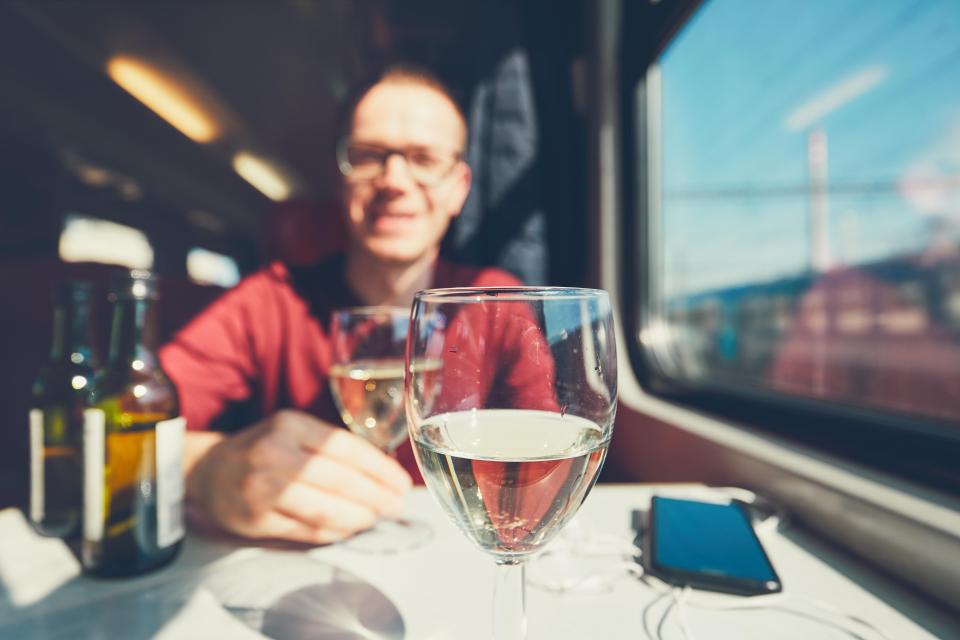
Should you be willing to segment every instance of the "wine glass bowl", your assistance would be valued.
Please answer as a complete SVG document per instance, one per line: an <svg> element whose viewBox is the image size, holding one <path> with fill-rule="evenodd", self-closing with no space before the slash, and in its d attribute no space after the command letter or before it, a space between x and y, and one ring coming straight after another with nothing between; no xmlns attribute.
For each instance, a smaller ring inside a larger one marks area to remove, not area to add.
<svg viewBox="0 0 960 640"><path fill-rule="evenodd" d="M418 464L428 489L457 526L482 550L492 555L500 568L520 567L520 578L497 578L504 584L515 583L500 589L495 611L517 608L506 599L522 600L522 561L545 546L574 515L596 481L610 441L616 406L616 356L610 303L606 292L591 289L518 287L427 290L417 294L413 306L407 350L405 401L408 428ZM495 638L523 637L524 619L522 615L495 620ZM440 363L435 370L427 371L415 364L427 361Z"/></svg>
<svg viewBox="0 0 960 640"><path fill-rule="evenodd" d="M332 396L344 423L351 431L389 454L407 438L403 401L404 356L409 314L407 309L395 307L359 307L334 311L331 323L331 341L333 353L333 362L329 373Z"/></svg>
<svg viewBox="0 0 960 640"><path fill-rule="evenodd" d="M432 490L464 533L481 549L496 556L499 562L517 561L537 551L552 538L573 515L592 486L606 453L603 431L590 421L576 416L561 417L546 411L492 409L482 412L464 412L442 415L424 425L415 448L422 472Z"/></svg>

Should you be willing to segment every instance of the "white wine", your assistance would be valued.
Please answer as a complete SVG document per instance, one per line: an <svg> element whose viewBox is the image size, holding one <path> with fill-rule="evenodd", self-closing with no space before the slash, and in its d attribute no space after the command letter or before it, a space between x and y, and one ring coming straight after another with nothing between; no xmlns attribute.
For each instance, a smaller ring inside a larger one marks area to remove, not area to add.
<svg viewBox="0 0 960 640"><path fill-rule="evenodd" d="M351 431L367 440L382 450L388 452L394 450L407 436L403 402L404 360L362 360L345 364L334 364L329 371L332 394L343 421ZM417 372L437 372L441 365L440 360L430 360L414 365Z"/></svg>
<svg viewBox="0 0 960 640"><path fill-rule="evenodd" d="M330 380L332 393L343 421L351 431L367 440L384 451L393 451L406 436L403 402L404 360L385 360L380 361L359 361L351 363L333 365L330 370Z"/></svg>
<svg viewBox="0 0 960 640"><path fill-rule="evenodd" d="M608 440L600 426L584 418L545 411L492 409L441 414L427 419L414 437L414 451L427 486L458 526L482 549L506 561L522 558L536 551L552 538L575 513L595 482L607 450Z"/></svg>

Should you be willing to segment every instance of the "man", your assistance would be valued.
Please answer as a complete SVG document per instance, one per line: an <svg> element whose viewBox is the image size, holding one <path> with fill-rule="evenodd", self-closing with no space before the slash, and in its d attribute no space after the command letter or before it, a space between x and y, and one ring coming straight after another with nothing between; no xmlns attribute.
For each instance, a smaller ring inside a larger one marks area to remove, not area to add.
<svg viewBox="0 0 960 640"><path fill-rule="evenodd" d="M188 499L226 530L253 538L277 538L328 544L369 527L381 516L397 515L416 471L408 444L399 450L397 462L342 427L327 386L331 359L327 321L332 309L360 305L410 305L415 292L428 287L516 285L518 281L504 272L457 267L438 260L439 245L453 217L459 213L470 187L471 171L461 158L467 138L465 119L448 92L438 81L424 72L399 67L389 70L359 96L353 107L348 130L338 146L349 242L346 253L309 268L295 269L276 263L246 279L199 316L161 351L162 365L179 389L182 411L190 425L184 456ZM263 419L230 435L206 430L229 404L255 401Z"/></svg>

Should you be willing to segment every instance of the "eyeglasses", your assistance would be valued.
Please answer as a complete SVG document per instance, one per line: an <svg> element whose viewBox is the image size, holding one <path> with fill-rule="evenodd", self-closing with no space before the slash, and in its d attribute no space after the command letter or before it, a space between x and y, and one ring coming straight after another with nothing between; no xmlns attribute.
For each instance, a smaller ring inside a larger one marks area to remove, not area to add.
<svg viewBox="0 0 960 640"><path fill-rule="evenodd" d="M446 178L461 159L461 153L418 146L399 149L355 142L349 137L341 139L337 146L337 157L338 167L342 175L352 180L365 181L374 179L382 175L391 156L398 155L404 158L407 169L412 179L422 186L434 186Z"/></svg>

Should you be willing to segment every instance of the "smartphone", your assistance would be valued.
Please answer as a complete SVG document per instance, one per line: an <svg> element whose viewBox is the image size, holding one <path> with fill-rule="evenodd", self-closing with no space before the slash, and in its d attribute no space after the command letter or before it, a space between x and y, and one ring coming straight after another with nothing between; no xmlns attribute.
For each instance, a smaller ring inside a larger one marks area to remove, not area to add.
<svg viewBox="0 0 960 640"><path fill-rule="evenodd" d="M782 590L782 584L760 542L742 505L735 502L722 504L691 500L653 496L647 530L647 542L643 563L646 571L672 584L742 595L755 595L775 593Z"/></svg>

